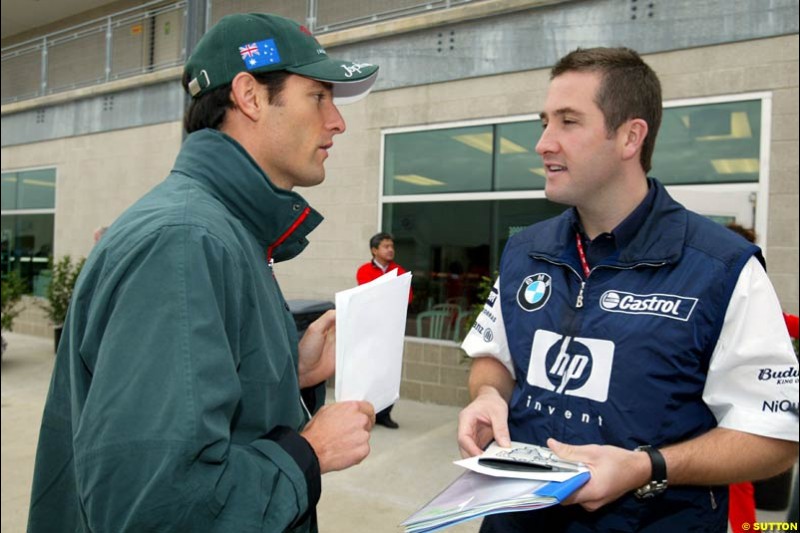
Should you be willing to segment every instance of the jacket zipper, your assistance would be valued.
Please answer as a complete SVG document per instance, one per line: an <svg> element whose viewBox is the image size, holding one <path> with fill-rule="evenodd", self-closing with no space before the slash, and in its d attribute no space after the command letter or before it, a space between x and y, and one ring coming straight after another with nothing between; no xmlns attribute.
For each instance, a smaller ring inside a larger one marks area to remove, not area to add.
<svg viewBox="0 0 800 533"><path fill-rule="evenodd" d="M577 309L581 309L584 305L584 293L588 279L584 279L570 264L563 262L557 262L541 256L534 256L534 258L554 265L568 268L580 281L579 291L574 306ZM607 268L621 270L632 270L639 267L645 266L656 267L660 267L666 264L666 262L654 263L648 263L644 262L625 267L610 265L598 265L590 269L590 276L598 268Z"/></svg>
<svg viewBox="0 0 800 533"><path fill-rule="evenodd" d="M582 280L576 302L575 307L579 309L583 307L583 295L586 283L587 282Z"/></svg>
<svg viewBox="0 0 800 533"><path fill-rule="evenodd" d="M579 309L583 307L583 296L586 282L583 278L572 266L567 263L554 261L540 256L531 256L538 260L543 260L541 261L547 262L553 265L565 267L569 269L578 279L580 284L579 292L575 304L575 308Z"/></svg>
<svg viewBox="0 0 800 533"><path fill-rule="evenodd" d="M275 249L279 246L303 223L312 210L307 206L300 215L284 233L272 244L267 248L267 260L270 270L274 264L274 260L272 256Z"/></svg>

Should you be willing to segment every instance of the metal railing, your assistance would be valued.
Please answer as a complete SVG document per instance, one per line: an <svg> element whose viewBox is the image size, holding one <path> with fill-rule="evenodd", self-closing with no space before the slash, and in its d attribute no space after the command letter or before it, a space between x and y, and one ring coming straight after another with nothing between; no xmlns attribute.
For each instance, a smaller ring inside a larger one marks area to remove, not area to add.
<svg viewBox="0 0 800 533"><path fill-rule="evenodd" d="M6 104L112 81L181 65L186 61L187 0L172 2L154 0L145 4L19 43L2 49L1 102ZM317 35L431 11L440 10L481 0L441 0L422 2L415 0L307 0L303 2L287 2L271 0L210 0L207 4L207 19L212 24L228 13L252 11L270 11L304 22Z"/></svg>
<svg viewBox="0 0 800 533"><path fill-rule="evenodd" d="M33 39L2 49L2 103L4 104L112 81L183 64L186 58L184 31L188 3L184 0L169 3L159 0Z"/></svg>

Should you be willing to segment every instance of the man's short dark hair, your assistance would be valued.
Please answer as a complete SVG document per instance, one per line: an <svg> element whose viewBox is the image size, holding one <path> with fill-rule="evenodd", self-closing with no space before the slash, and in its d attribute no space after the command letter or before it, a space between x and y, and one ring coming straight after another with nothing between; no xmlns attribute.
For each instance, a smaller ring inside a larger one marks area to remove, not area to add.
<svg viewBox="0 0 800 533"><path fill-rule="evenodd" d="M732 231L740 235L752 243L756 243L756 235L754 230L743 226L734 222L727 223L726 227Z"/></svg>
<svg viewBox="0 0 800 533"><path fill-rule="evenodd" d="M636 51L628 48L597 48L583 49L579 48L560 59L551 71L551 79L570 71L585 72L600 72L602 79L595 98L595 102L603 113L607 132L611 135L627 120L637 118L643 119L648 124L648 133L642 145L640 161L645 172L649 172L657 135L661 122L663 103L660 83L656 74L642 59Z"/></svg>
<svg viewBox="0 0 800 533"><path fill-rule="evenodd" d="M219 129L228 110L233 108L233 102L230 96L231 84L229 83L212 90L192 100L184 116L184 129L188 134L205 128ZM286 71L271 71L271 72L251 74L257 81L268 88L268 104L277 105L282 105L281 92L290 73ZM188 91L187 87L190 80L188 74L184 73L182 81L184 88Z"/></svg>
<svg viewBox="0 0 800 533"><path fill-rule="evenodd" d="M370 249L378 248L383 240L390 240L395 241L392 235L383 231L372 236L369 241L370 245Z"/></svg>

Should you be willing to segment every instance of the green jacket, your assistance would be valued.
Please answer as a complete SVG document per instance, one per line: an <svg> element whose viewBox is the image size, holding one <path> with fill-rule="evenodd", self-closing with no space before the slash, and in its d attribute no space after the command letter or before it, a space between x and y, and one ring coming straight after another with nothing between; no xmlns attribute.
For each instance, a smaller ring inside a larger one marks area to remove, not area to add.
<svg viewBox="0 0 800 533"><path fill-rule="evenodd" d="M293 258L307 246L306 235L323 220L298 194L275 187L239 144L216 130L202 130L187 137L171 174L121 216L93 250L78 281L58 352L43 418L35 467L29 523L29 532L166 532L175 533L315 531L315 508L320 492L319 464L309 444L298 433L309 419L302 405L297 372L297 333L269 263Z"/></svg>

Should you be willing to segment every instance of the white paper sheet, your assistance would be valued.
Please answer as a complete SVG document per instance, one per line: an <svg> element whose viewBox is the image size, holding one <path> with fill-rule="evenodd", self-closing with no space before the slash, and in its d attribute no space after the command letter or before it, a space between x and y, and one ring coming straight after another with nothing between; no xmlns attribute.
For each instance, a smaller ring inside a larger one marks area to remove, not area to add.
<svg viewBox="0 0 800 533"><path fill-rule="evenodd" d="M410 272L397 277L397 271L393 270L371 282L354 288L336 293L336 364L335 401L358 400L370 401L377 412L391 405L398 399L402 372L402 360L406 318L411 277Z"/></svg>

